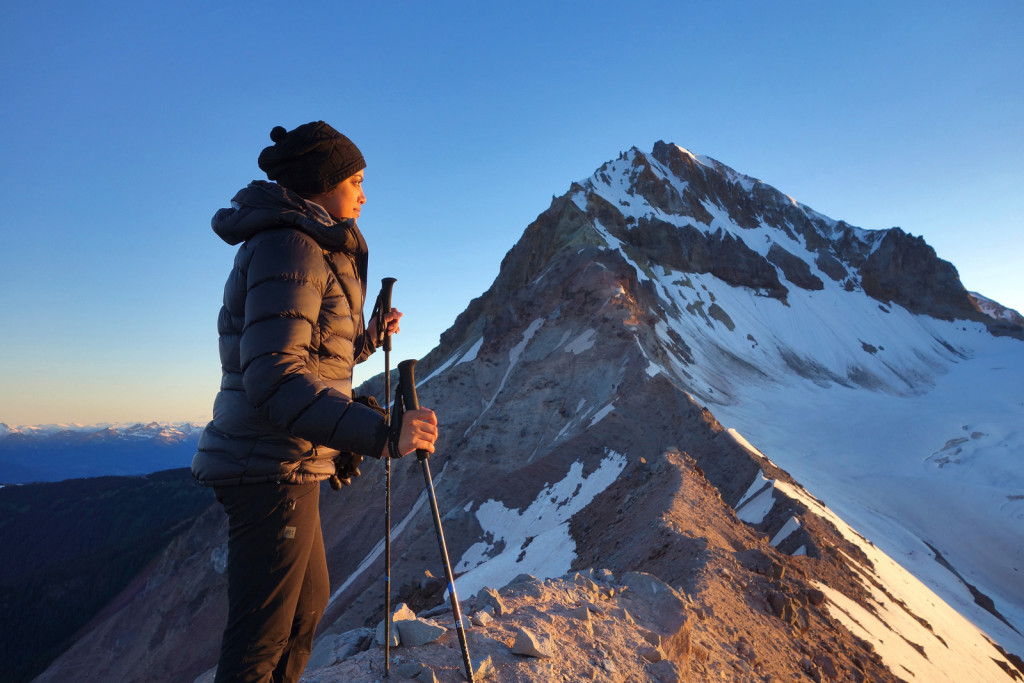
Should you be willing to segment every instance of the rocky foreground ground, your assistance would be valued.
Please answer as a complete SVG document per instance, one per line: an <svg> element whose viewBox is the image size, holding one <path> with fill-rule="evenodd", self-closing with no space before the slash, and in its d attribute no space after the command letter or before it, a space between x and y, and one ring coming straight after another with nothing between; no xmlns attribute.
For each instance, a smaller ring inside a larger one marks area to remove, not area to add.
<svg viewBox="0 0 1024 683"><path fill-rule="evenodd" d="M731 596L714 595L737 577L723 568L696 599L647 573L629 572L617 578L609 570L577 572L556 579L540 580L526 574L501 590L485 589L465 603L466 637L475 679L515 683L567 681L647 681L673 683L680 681L758 681L897 680L867 652L851 657L846 645L833 654L817 637L806 638L805 656L794 662L789 647L781 648L753 633L723 625L713 614L733 601ZM450 609L444 605L418 616L401 607L393 629L400 637L427 638L430 642L390 648L390 679L445 683L466 680L461 648ZM332 683L384 680L383 630L364 628L320 640L303 680L309 683ZM773 581L780 589L782 576L771 577L771 566L760 582L767 592L763 617L798 639L807 636L823 597L811 589L795 601L770 588Z"/></svg>

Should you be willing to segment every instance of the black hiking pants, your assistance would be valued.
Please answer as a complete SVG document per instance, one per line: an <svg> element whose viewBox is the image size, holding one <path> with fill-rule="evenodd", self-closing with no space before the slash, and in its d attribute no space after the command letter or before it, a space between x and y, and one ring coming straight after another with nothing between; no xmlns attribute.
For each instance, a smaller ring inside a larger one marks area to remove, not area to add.
<svg viewBox="0 0 1024 683"><path fill-rule="evenodd" d="M319 483L296 485L266 483L215 488L216 494L229 517L228 560L228 618L222 641L215 683L297 683L310 657L316 627L326 608L330 589L319 512Z"/></svg>

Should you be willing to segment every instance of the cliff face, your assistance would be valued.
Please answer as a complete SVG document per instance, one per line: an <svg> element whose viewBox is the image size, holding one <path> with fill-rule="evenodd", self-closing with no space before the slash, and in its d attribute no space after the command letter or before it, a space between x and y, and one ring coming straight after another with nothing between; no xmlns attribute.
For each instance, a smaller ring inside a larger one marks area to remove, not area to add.
<svg viewBox="0 0 1024 683"><path fill-rule="evenodd" d="M961 283L956 269L948 262L938 259L933 249L921 239L894 229L887 232L860 269L861 282L866 294L881 301L895 303L913 312L948 320L959 318L984 320Z"/></svg>

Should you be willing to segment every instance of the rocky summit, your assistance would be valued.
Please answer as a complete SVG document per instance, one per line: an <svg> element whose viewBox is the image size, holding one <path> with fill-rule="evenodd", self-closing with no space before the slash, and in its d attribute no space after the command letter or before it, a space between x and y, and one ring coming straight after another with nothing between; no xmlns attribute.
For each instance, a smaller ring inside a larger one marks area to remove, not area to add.
<svg viewBox="0 0 1024 683"><path fill-rule="evenodd" d="M864 230L827 218L762 182L677 146L658 142L650 154L630 149L552 202L509 251L492 286L469 306L416 368L420 402L437 410L443 428L437 454L429 458L476 678L500 681L1013 681L1024 676L1019 552L998 553L961 544L958 521L967 519L990 546L1019 544L1021 476L1005 459L1022 448L1015 431L1024 403L1022 327L996 303L965 291L954 268L920 239L898 230ZM225 519L214 505L120 596L39 680L195 680L210 677L224 616ZM376 631L383 618L383 469L368 461L360 478L337 494L325 489L322 506L333 593L306 681L381 681L385 661ZM393 466L392 600L418 640L390 648L392 679L458 681L465 675L419 461L409 457ZM989 388L984 419L943 399L984 373ZM908 507L916 495L930 501L941 492L942 512ZM383 381L379 376L360 389L381 397Z"/></svg>

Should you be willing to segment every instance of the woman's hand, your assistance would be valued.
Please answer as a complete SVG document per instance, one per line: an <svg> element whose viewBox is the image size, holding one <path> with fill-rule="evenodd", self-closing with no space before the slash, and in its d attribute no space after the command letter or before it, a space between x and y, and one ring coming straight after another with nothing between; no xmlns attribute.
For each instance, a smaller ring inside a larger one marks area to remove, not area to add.
<svg viewBox="0 0 1024 683"><path fill-rule="evenodd" d="M416 450L421 449L433 454L435 447L435 443L438 437L438 431L436 415L432 410L425 408L420 408L415 410L406 410L402 417L402 423L398 443L399 455L406 456ZM380 457L385 458L389 457L388 447L386 444Z"/></svg>
<svg viewBox="0 0 1024 683"><path fill-rule="evenodd" d="M391 310L383 314L383 322L385 335L380 334L379 322L376 316L372 317L368 323L368 328L370 331L373 339L381 339L386 335L396 334L400 331L399 322L403 314L394 307Z"/></svg>

